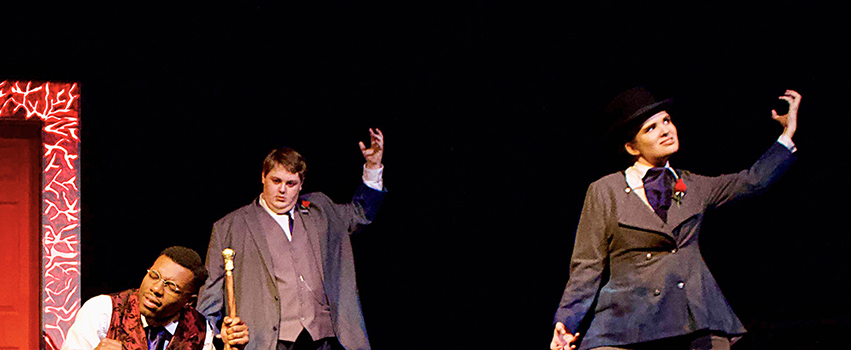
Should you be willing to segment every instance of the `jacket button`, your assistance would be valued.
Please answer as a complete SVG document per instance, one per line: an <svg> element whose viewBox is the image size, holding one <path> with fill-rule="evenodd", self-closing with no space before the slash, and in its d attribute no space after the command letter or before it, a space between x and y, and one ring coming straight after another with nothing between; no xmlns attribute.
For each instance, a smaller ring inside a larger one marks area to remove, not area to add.
<svg viewBox="0 0 851 350"><path fill-rule="evenodd" d="M676 249L672 249L671 252L672 254L676 254L678 250L675 248Z"/></svg>
<svg viewBox="0 0 851 350"><path fill-rule="evenodd" d="M654 296L659 296L661 293L659 289L656 289L654 292Z"/></svg>
<svg viewBox="0 0 851 350"><path fill-rule="evenodd" d="M685 284L684 282L679 282L677 285L677 286L679 289L683 289Z"/></svg>
<svg viewBox="0 0 851 350"><path fill-rule="evenodd" d="M272 327L273 331L277 331L277 326L274 326Z"/></svg>
<svg viewBox="0 0 851 350"><path fill-rule="evenodd" d="M646 259L648 260L652 259L652 255L651 253L647 253L646 255Z"/></svg>
<svg viewBox="0 0 851 350"><path fill-rule="evenodd" d="M631 188L628 187L624 189L625 193L629 193L631 192Z"/></svg>
<svg viewBox="0 0 851 350"><path fill-rule="evenodd" d="M279 297L277 296L275 296L274 299L275 301L279 301Z"/></svg>

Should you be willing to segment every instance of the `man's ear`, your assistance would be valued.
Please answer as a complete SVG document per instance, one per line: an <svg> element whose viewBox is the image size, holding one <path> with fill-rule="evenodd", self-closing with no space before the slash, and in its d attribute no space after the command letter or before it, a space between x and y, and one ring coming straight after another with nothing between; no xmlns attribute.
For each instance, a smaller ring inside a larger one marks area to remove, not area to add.
<svg viewBox="0 0 851 350"><path fill-rule="evenodd" d="M641 153L635 148L634 148L631 142L628 142L624 144L625 151L626 150L630 155L635 156L637 156Z"/></svg>
<svg viewBox="0 0 851 350"><path fill-rule="evenodd" d="M197 302L197 299L198 295L196 294L192 294L188 299L186 305L185 303L185 307L189 307L193 305Z"/></svg>

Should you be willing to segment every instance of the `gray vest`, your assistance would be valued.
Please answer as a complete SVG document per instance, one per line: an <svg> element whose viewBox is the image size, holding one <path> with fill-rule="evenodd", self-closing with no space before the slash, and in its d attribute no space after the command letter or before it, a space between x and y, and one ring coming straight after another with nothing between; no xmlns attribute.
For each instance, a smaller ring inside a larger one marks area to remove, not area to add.
<svg viewBox="0 0 851 350"><path fill-rule="evenodd" d="M323 287L321 253L316 237L309 237L298 210L294 211L292 241L288 241L283 230L273 218L264 210L260 222L271 253L278 298L280 299L280 319L278 340L295 341L302 329L306 329L314 340L335 336L330 307Z"/></svg>

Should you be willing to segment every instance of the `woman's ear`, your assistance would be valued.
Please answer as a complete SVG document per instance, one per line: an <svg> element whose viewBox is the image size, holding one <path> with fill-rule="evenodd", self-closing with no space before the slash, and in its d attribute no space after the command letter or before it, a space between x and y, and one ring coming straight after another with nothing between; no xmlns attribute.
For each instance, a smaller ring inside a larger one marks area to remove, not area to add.
<svg viewBox="0 0 851 350"><path fill-rule="evenodd" d="M624 144L624 147L627 152L628 153L633 156L637 156L640 154L639 150L633 147L632 142L628 142Z"/></svg>

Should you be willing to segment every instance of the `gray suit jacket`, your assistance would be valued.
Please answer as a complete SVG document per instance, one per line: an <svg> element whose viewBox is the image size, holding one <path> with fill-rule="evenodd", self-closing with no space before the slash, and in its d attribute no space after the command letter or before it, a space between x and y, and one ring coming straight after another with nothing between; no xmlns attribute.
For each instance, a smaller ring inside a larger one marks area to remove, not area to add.
<svg viewBox="0 0 851 350"><path fill-rule="evenodd" d="M749 169L735 174L709 177L678 171L687 188L681 204L673 203L668 213L668 222L663 222L635 193L628 191L624 173L610 174L591 184L588 190L578 227L570 269L570 277L554 320L562 322L573 332L582 332L580 349L630 344L687 334L699 330L709 330L734 335L744 334L745 329L729 306L704 262L698 247L698 238L705 211L731 201L763 190L783 173L796 157L783 146L776 143Z"/></svg>
<svg viewBox="0 0 851 350"><path fill-rule="evenodd" d="M224 264L221 254L223 249L229 247L235 250L234 269L234 282L237 313L249 327L250 340L245 350L272 350L276 348L280 318L280 308L270 250L259 221L260 216L269 214L255 201L229 214L214 224L205 262L210 275L199 292L198 311L205 315L215 327L219 326L226 311L226 302L224 298ZM301 196L299 203L310 202L305 208L296 207L297 217L295 223L302 223L301 227L294 228L295 235L302 232L307 235L314 253L322 257L322 278L330 306L337 338L346 349L370 349L357 294L354 265L349 235L362 225L370 224L385 194L361 184L351 203L337 204L321 193L313 193Z"/></svg>

